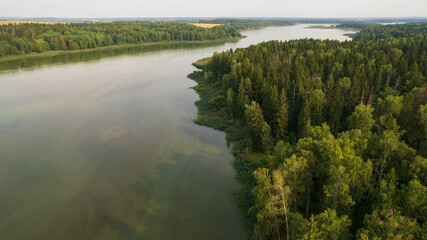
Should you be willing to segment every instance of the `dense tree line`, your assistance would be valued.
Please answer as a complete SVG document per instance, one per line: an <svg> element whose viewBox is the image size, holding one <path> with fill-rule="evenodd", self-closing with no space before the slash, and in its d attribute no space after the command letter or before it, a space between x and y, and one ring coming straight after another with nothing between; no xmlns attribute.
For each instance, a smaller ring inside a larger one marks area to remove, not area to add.
<svg viewBox="0 0 427 240"><path fill-rule="evenodd" d="M239 30L253 29L257 29L266 27L271 26L284 26L293 25L294 23L289 21L279 20L262 20L242 19L228 19L224 18L220 19L198 20L199 23L221 24L227 25Z"/></svg>
<svg viewBox="0 0 427 240"><path fill-rule="evenodd" d="M426 36L427 34L427 24L403 24L397 27L394 25L389 25L373 27L368 28L362 31L355 36L355 40L374 40L394 38L403 38L407 39L410 38Z"/></svg>
<svg viewBox="0 0 427 240"><path fill-rule="evenodd" d="M370 27L380 26L380 24L379 23L365 22L346 22L348 23L344 23L337 25L337 27L342 28L353 28L362 29Z"/></svg>
<svg viewBox="0 0 427 240"><path fill-rule="evenodd" d="M138 22L87 23L49 24L18 24L0 25L0 56L27 54L35 52L39 53L48 51L61 50L74 50L94 48L105 46L128 44L138 44L151 42L170 41L199 41L231 38L241 36L237 30L229 26L218 26L210 29L206 29L183 23L167 22L156 22L140 21Z"/></svg>
<svg viewBox="0 0 427 240"><path fill-rule="evenodd" d="M235 166L237 179L243 184L238 203L245 213L245 223L251 230L253 239L427 239L427 109L427 42L426 25L393 25L365 29L361 31L353 41L324 41L309 39L284 42L272 41L240 49L214 54L208 65L204 68L202 83L215 89L208 106L227 118L229 122L245 130L236 155Z"/></svg>

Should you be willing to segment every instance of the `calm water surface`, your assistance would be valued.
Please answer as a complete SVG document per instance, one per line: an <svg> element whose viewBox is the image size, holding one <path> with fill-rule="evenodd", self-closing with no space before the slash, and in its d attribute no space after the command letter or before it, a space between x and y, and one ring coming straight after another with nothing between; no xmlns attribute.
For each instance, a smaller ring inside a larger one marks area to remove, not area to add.
<svg viewBox="0 0 427 240"><path fill-rule="evenodd" d="M244 47L267 40L285 40L301 38L313 38L346 40L345 32L337 29L308 29L306 24L288 27L280 27L244 32L247 38L233 43L202 45L192 44L107 50L85 53L66 54L61 56L29 59L0 64L0 177L0 239L28 240L73 239L245 239L245 234L239 221L237 211L233 204L231 194L236 188L231 163L233 158L226 146L224 133L193 124L197 111L194 104L199 96L190 88L196 84L185 76L194 70L191 63L201 58L232 48Z"/></svg>

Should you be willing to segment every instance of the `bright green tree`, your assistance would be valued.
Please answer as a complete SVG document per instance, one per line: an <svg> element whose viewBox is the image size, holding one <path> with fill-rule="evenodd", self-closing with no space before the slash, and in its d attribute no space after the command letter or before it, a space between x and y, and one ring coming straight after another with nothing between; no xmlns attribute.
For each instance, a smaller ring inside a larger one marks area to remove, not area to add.
<svg viewBox="0 0 427 240"><path fill-rule="evenodd" d="M374 109L369 105L359 104L361 105L356 106L355 110L352 114L348 119L348 123L350 128L353 129L359 129L361 130L363 134L369 134L375 122L373 118L373 117L372 113Z"/></svg>

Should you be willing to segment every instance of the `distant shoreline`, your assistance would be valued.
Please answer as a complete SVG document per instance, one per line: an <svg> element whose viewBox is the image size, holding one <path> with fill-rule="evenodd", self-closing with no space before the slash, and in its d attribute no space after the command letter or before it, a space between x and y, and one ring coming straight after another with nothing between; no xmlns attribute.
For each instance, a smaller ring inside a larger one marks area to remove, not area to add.
<svg viewBox="0 0 427 240"><path fill-rule="evenodd" d="M354 28L346 28L338 27L335 25L329 25L331 26L325 25L311 25L305 28L314 29L336 29L347 30L356 31L360 31L360 29Z"/></svg>
<svg viewBox="0 0 427 240"><path fill-rule="evenodd" d="M165 45L178 44L198 44L213 43L228 42L237 41L241 39L246 38L246 36L242 36L240 37L236 37L224 39L209 40L197 41L168 41L152 42L137 44L131 44L115 45L99 47L87 49L73 50L69 50L49 51L41 53L33 53L29 54L19 55L0 57L0 63L5 62L29 58L50 57L67 54L73 53L86 52L93 52L101 50L112 49L117 49L129 47L148 46Z"/></svg>

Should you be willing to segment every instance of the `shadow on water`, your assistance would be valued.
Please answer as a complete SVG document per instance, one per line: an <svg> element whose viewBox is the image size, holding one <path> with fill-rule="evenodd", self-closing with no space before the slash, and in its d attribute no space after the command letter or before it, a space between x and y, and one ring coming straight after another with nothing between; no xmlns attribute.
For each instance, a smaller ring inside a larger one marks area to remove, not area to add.
<svg viewBox="0 0 427 240"><path fill-rule="evenodd" d="M197 125L196 124L190 125L186 125L182 124L177 126L178 129L185 134L198 139L199 141L203 143L212 145L216 147L221 148L222 147L224 143L223 139L225 138L225 133L219 130L211 129L209 130L211 130L224 136L222 137L224 138L218 138L216 134L210 134L212 135L205 134L202 132L200 132L200 128L204 128L209 129L208 127ZM190 120L192 124L193 123L194 123L194 120Z"/></svg>
<svg viewBox="0 0 427 240"><path fill-rule="evenodd" d="M8 70L10 72L15 72L21 69L30 70L47 65L58 64L64 64L85 61L94 61L109 57L125 55L142 55L149 52L155 52L164 50L183 49L188 49L205 48L222 45L227 42L235 42L239 40L222 40L207 42L173 42L169 43L165 42L161 42L157 44L136 45L126 46L117 46L117 47L93 49L75 52L62 52L55 55L48 55L32 56L15 59L7 60L0 62L0 71Z"/></svg>

